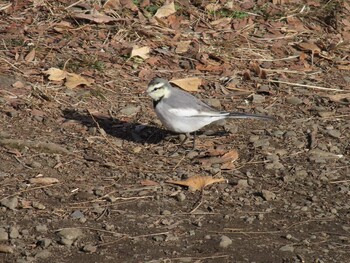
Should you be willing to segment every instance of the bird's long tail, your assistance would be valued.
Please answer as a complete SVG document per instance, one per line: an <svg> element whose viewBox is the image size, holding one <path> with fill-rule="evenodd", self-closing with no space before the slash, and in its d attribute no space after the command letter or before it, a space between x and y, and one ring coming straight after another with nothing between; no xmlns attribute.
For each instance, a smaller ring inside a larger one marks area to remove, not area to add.
<svg viewBox="0 0 350 263"><path fill-rule="evenodd" d="M276 119L270 116L260 115L246 113L232 112L230 113L229 113L227 117L232 118L248 118L257 119L274 121Z"/></svg>

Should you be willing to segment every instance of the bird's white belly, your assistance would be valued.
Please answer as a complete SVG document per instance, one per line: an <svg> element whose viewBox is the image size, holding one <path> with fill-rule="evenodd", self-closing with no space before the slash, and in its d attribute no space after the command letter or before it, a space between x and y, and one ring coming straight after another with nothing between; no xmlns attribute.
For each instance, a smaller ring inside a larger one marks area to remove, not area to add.
<svg viewBox="0 0 350 263"><path fill-rule="evenodd" d="M175 114L165 109L160 105L157 106L160 106L155 109L155 110L158 117L162 123L168 130L179 133L190 133L200 129L205 126L213 122L221 119L225 117L221 116L215 117L192 117L178 116Z"/></svg>

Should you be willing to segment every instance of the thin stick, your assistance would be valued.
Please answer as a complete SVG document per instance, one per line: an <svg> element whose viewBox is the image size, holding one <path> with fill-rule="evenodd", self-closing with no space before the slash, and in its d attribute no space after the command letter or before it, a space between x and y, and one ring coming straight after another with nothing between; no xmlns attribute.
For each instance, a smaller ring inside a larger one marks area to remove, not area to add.
<svg viewBox="0 0 350 263"><path fill-rule="evenodd" d="M323 90L334 91L345 92L345 90L338 89L332 88L328 88L317 86L303 84L287 82L275 80L267 80L268 82L284 84L289 85L301 87L316 89Z"/></svg>
<svg viewBox="0 0 350 263"><path fill-rule="evenodd" d="M331 184L340 183L350 182L350 179L346 180L344 180L332 181L330 182Z"/></svg>

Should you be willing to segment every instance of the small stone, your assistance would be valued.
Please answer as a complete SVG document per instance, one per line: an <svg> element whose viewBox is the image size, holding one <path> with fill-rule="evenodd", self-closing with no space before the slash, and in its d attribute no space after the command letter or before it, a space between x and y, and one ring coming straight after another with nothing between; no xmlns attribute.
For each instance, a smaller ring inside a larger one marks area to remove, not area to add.
<svg viewBox="0 0 350 263"><path fill-rule="evenodd" d="M0 244L0 253L7 253L12 254L14 251L12 246L9 246L4 244Z"/></svg>
<svg viewBox="0 0 350 263"><path fill-rule="evenodd" d="M136 106L131 105L127 106L121 110L120 111L121 114L126 116L130 116L135 114L139 112L141 108L140 106Z"/></svg>
<svg viewBox="0 0 350 263"><path fill-rule="evenodd" d="M165 237L160 235L159 236L155 236L154 235L153 240L160 242L164 241L165 239Z"/></svg>
<svg viewBox="0 0 350 263"><path fill-rule="evenodd" d="M232 240L228 237L224 235L222 237L221 235L219 246L222 248L226 248L232 244Z"/></svg>
<svg viewBox="0 0 350 263"><path fill-rule="evenodd" d="M186 196L183 192L179 192L177 195L177 200L180 202L182 202L186 200Z"/></svg>
<svg viewBox="0 0 350 263"><path fill-rule="evenodd" d="M42 210L46 209L46 207L42 204L36 201L33 201L32 203L32 207L37 209Z"/></svg>
<svg viewBox="0 0 350 263"><path fill-rule="evenodd" d="M210 99L207 101L209 102L207 103L215 108L220 109L222 107L221 103L219 99Z"/></svg>
<svg viewBox="0 0 350 263"><path fill-rule="evenodd" d="M46 248L50 246L52 242L51 239L45 238L38 240L37 244L41 247L44 248Z"/></svg>
<svg viewBox="0 0 350 263"><path fill-rule="evenodd" d="M252 102L256 104L259 104L265 102L265 97L261 95L257 94L254 94L252 97Z"/></svg>
<svg viewBox="0 0 350 263"><path fill-rule="evenodd" d="M237 183L237 187L240 188L247 188L249 186L248 181L249 180L243 179L239 179Z"/></svg>
<svg viewBox="0 0 350 263"><path fill-rule="evenodd" d="M284 133L284 137L287 138L292 138L297 136L296 132L294 131L288 131Z"/></svg>
<svg viewBox="0 0 350 263"><path fill-rule="evenodd" d="M9 198L3 199L0 203L1 205L8 208L8 209L13 210L18 206L18 198L16 197L11 197L13 198Z"/></svg>
<svg viewBox="0 0 350 263"><path fill-rule="evenodd" d="M340 138L341 137L341 133L337 130L329 130L328 129L327 134L334 138Z"/></svg>
<svg viewBox="0 0 350 263"><path fill-rule="evenodd" d="M282 246L279 250L283 252L294 252L294 247L293 246L288 244L289 245Z"/></svg>
<svg viewBox="0 0 350 263"><path fill-rule="evenodd" d="M7 232L4 228L0 228L0 241L7 241L9 238L9 236Z"/></svg>
<svg viewBox="0 0 350 263"><path fill-rule="evenodd" d="M266 146L269 146L269 140L267 139L260 139L256 141L253 143L253 144L255 148Z"/></svg>
<svg viewBox="0 0 350 263"><path fill-rule="evenodd" d="M268 201L273 200L277 197L276 196L274 193L267 190L263 190L262 189L261 194L264 199L264 200Z"/></svg>
<svg viewBox="0 0 350 263"><path fill-rule="evenodd" d="M29 166L33 168L41 168L42 167L41 163L40 163L36 161L31 161L33 162L28 163Z"/></svg>
<svg viewBox="0 0 350 263"><path fill-rule="evenodd" d="M163 215L171 215L171 212L168 210L164 210L160 213Z"/></svg>
<svg viewBox="0 0 350 263"><path fill-rule="evenodd" d="M61 238L60 242L62 245L71 246L72 245L74 241L69 239L63 238Z"/></svg>
<svg viewBox="0 0 350 263"><path fill-rule="evenodd" d="M47 250L41 250L43 251L39 251L35 256L35 258L40 259L46 259L50 257L51 256L51 252Z"/></svg>
<svg viewBox="0 0 350 263"><path fill-rule="evenodd" d="M45 233L49 230L48 229L46 225L37 225L35 228L36 231L41 233Z"/></svg>
<svg viewBox="0 0 350 263"><path fill-rule="evenodd" d="M142 147L138 146L134 148L133 147L133 152L136 153L140 153L142 149Z"/></svg>
<svg viewBox="0 0 350 263"><path fill-rule="evenodd" d="M10 226L9 237L12 239L16 239L20 236L18 228L14 226L12 226L11 228Z"/></svg>
<svg viewBox="0 0 350 263"><path fill-rule="evenodd" d="M95 253L97 250L97 246L94 246L90 244L86 245L81 249L85 252L92 253Z"/></svg>
<svg viewBox="0 0 350 263"><path fill-rule="evenodd" d="M83 233L81 229L77 228L66 228L59 231L58 234L62 239L66 239L74 241L80 237L83 236Z"/></svg>
<svg viewBox="0 0 350 263"><path fill-rule="evenodd" d="M71 215L71 217L75 219L79 219L84 217L84 214L79 210L75 210Z"/></svg>
<svg viewBox="0 0 350 263"><path fill-rule="evenodd" d="M196 157L196 155L197 157L199 153L196 151L191 151L185 156L189 159L192 159Z"/></svg>
<svg viewBox="0 0 350 263"><path fill-rule="evenodd" d="M290 97L286 99L286 102L293 105L299 105L303 103L304 102L300 99L296 97Z"/></svg>

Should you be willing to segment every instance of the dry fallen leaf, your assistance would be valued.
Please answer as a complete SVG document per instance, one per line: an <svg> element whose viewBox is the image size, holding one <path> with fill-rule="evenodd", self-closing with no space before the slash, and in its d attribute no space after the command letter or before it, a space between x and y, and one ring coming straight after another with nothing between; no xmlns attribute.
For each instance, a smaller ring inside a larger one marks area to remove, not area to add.
<svg viewBox="0 0 350 263"><path fill-rule="evenodd" d="M173 1L169 1L171 2L166 2L163 6L159 8L154 16L155 18L159 18L166 17L175 13L176 13L176 11L175 6Z"/></svg>
<svg viewBox="0 0 350 263"><path fill-rule="evenodd" d="M99 13L97 10L93 9L90 14L77 13L72 15L75 18L81 19L85 19L96 23L108 23L114 21L116 21L116 19L112 17Z"/></svg>
<svg viewBox="0 0 350 263"><path fill-rule="evenodd" d="M56 178L46 177L39 177L37 178L33 178L29 179L29 182L33 184L40 184L44 185L57 183L60 181Z"/></svg>
<svg viewBox="0 0 350 263"><path fill-rule="evenodd" d="M191 42L192 41L182 41L178 42L176 47L175 52L178 54L182 54L187 52L190 46Z"/></svg>
<svg viewBox="0 0 350 263"><path fill-rule="evenodd" d="M14 252L13 247L8 245L2 244L0 244L0 253L7 253L12 254Z"/></svg>
<svg viewBox="0 0 350 263"><path fill-rule="evenodd" d="M188 78L171 80L170 82L176 85L182 89L188 91L198 91L199 86L201 85L202 81L201 79L196 77L191 77L193 78Z"/></svg>
<svg viewBox="0 0 350 263"><path fill-rule="evenodd" d="M140 180L141 185L146 186L159 186L159 183L151 180L146 179L141 181Z"/></svg>
<svg viewBox="0 0 350 263"><path fill-rule="evenodd" d="M318 54L322 51L321 50L316 44L309 42L311 43L305 42L301 43L298 43L297 46L300 50L304 51L308 51L312 53L313 54Z"/></svg>
<svg viewBox="0 0 350 263"><path fill-rule="evenodd" d="M74 88L80 85L85 85L90 86L95 81L89 78L85 78L77 74L73 73L68 73L66 79L65 86L69 88Z"/></svg>
<svg viewBox="0 0 350 263"><path fill-rule="evenodd" d="M122 7L121 2L120 4L120 0L107 0L105 4L104 3L103 8L107 9L111 9L116 11L121 9Z"/></svg>
<svg viewBox="0 0 350 263"><path fill-rule="evenodd" d="M226 182L227 184L227 180L223 178L214 178L210 176L194 176L184 180L179 181L175 181L169 180L171 181L166 181L166 183L174 184L184 186L190 187L189 188L194 191L198 190L202 190L208 185L221 182Z"/></svg>
<svg viewBox="0 0 350 263"><path fill-rule="evenodd" d="M49 75L48 79L54 81L59 81L64 80L67 76L67 72L63 70L61 70L57 68L52 67L45 71L42 72L48 75Z"/></svg>
<svg viewBox="0 0 350 263"><path fill-rule="evenodd" d="M34 60L36 52L34 47L25 57L25 61L30 62L32 62Z"/></svg>
<svg viewBox="0 0 350 263"><path fill-rule="evenodd" d="M139 46L135 45L132 50L131 53L130 57L132 58L133 57L138 56L144 59L150 58L149 57L150 48L147 46L141 47L137 47Z"/></svg>

